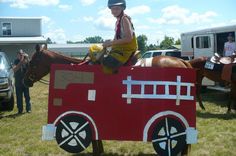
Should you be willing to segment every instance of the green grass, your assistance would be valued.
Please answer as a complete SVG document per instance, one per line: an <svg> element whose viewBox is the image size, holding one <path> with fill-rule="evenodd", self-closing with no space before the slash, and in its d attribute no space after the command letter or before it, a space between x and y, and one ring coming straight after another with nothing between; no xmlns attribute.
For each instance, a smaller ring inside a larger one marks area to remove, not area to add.
<svg viewBox="0 0 236 156"><path fill-rule="evenodd" d="M0 156L37 156L72 155L59 148L55 140L46 142L41 140L42 125L47 124L47 106L48 86L38 83L36 83L32 89L31 87L32 109L32 114L25 113L21 115L16 115L17 111L16 107L12 112L0 112ZM226 114L226 99L222 94L211 92L203 94L204 103L207 110L203 111L197 105L197 128L199 132L198 143L192 146L191 155L196 156L236 156L236 113ZM134 155L135 156L151 156L155 154L151 143L133 142L103 141L105 151L104 156L117 156L121 155L130 156ZM79 155L87 156L91 155L92 150L91 146Z"/></svg>

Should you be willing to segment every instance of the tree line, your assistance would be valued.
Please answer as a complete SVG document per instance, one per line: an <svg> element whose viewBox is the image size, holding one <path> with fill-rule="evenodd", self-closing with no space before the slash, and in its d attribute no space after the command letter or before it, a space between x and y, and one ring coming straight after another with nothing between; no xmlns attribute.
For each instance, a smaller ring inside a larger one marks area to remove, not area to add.
<svg viewBox="0 0 236 156"><path fill-rule="evenodd" d="M161 41L159 45L157 41L157 44L149 44L147 43L148 39L146 35L139 35L138 37L137 35L138 49L139 50L143 53L148 50L168 49L173 48L173 45L180 45L181 43L180 39L178 39L175 41L173 37L171 37L165 36L163 41ZM88 43L103 43L104 41L105 40L101 37L99 36L95 36L93 37L87 37L85 40L81 41L67 41L67 44L71 44ZM48 38L47 41L48 44L54 44L57 42L52 42L50 38Z"/></svg>

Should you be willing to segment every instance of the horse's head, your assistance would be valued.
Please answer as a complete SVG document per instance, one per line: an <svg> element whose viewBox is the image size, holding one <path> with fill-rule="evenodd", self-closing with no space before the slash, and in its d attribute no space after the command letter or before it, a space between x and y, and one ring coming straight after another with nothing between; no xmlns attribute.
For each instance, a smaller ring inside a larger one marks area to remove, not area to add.
<svg viewBox="0 0 236 156"><path fill-rule="evenodd" d="M43 77L49 73L50 69L50 67L49 60L48 60L44 51L44 49L41 49L39 45L36 45L36 51L33 55L29 63L29 65L24 77L23 82L25 86L32 87L34 83L38 81Z"/></svg>

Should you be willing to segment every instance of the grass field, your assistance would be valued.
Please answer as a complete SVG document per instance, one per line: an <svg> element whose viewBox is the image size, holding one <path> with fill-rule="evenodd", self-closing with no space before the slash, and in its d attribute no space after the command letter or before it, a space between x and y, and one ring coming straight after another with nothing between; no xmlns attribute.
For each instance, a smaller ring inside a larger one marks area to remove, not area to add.
<svg viewBox="0 0 236 156"><path fill-rule="evenodd" d="M47 108L48 86L36 82L35 86L31 88L32 108L32 114L25 113L21 115L16 115L17 111L16 107L12 112L0 112L0 156L37 156L72 155L65 152L57 146L56 141L45 142L41 141L41 127L47 123ZM198 143L192 146L191 155L194 156L236 156L236 113L226 114L226 99L228 98L217 92L209 91L203 94L204 103L207 110L203 111L197 105L197 128L199 132ZM150 143L134 142L103 141L105 150L104 156L138 156L149 156L156 155ZM85 156L91 155L92 148L90 147L80 155Z"/></svg>

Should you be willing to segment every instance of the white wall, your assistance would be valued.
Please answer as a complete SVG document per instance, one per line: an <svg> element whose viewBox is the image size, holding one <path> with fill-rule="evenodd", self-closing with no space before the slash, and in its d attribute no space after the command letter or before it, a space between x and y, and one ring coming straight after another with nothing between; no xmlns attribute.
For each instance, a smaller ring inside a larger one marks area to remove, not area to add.
<svg viewBox="0 0 236 156"><path fill-rule="evenodd" d="M3 36L3 32L2 27L3 23L11 23L11 33L12 33L10 37L29 37L38 36L42 36L42 32L41 27L42 27L41 20L40 18L34 18L36 19L30 18L25 18L27 19L19 18L15 18L17 19L11 18L0 18L0 36Z"/></svg>

